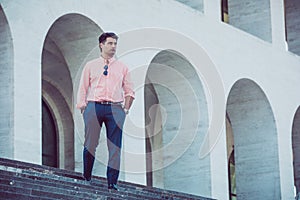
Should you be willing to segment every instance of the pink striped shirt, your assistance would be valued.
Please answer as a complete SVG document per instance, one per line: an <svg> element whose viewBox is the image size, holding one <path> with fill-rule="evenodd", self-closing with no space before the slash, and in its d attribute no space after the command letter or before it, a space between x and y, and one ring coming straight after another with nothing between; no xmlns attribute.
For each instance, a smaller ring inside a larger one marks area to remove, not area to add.
<svg viewBox="0 0 300 200"><path fill-rule="evenodd" d="M81 108L86 106L88 101L102 101L123 102L125 96L130 96L134 98L133 84L131 81L130 75L127 66L121 62L113 58L109 59L108 70L108 75L105 76L103 73L104 71L105 61L102 56L87 63L84 68L82 72L80 83L77 96L77 102L76 107L80 109Z"/></svg>

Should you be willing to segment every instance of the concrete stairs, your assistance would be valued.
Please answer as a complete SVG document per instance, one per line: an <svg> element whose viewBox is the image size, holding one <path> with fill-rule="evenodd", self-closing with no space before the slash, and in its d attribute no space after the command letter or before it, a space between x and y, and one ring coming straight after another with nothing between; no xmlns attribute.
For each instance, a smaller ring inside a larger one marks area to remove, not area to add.
<svg viewBox="0 0 300 200"><path fill-rule="evenodd" d="M155 200L165 199L172 200L187 199L204 200L208 200L207 198L171 191L120 181L118 182L119 190L121 191L108 191L107 186L106 179L100 177L94 176L91 183L87 182L82 178L82 174L77 172L28 163L2 158L0 158L0 199L35 200L35 199L44 200L51 200L55 199L72 200L121 200L125 199L134 200L148 199Z"/></svg>

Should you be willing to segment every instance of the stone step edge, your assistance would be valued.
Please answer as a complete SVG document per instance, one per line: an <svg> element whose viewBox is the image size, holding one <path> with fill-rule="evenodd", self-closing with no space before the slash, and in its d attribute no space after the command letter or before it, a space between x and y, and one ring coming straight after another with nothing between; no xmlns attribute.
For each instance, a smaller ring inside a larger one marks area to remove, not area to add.
<svg viewBox="0 0 300 200"><path fill-rule="evenodd" d="M21 195L31 197L40 197L42 198L49 194L49 193L48 193L44 191L39 191L32 189L25 188L19 187L11 186L0 184L0 191L4 192L13 193L17 196ZM50 194L53 194L52 197L47 196L47 197L51 199L55 198L55 199L59 198L79 200L86 200L83 198L75 198L71 196L67 195L56 194L50 193ZM43 194L43 196L40 195Z"/></svg>
<svg viewBox="0 0 300 200"><path fill-rule="evenodd" d="M30 190L34 190L38 192L40 191L42 192L46 191L50 194L64 195L67 197L74 198L74 195L79 198L88 199L93 199L105 197L110 197L113 196L109 193L105 193L99 192L100 193L87 191L82 190L82 191L74 189L67 188L63 188L40 184L37 184L32 181L33 182L27 182L20 180L12 179L8 177L2 177L4 176L0 177L0 188L4 186L19 188L27 189ZM120 197L115 195L114 198L123 199Z"/></svg>
<svg viewBox="0 0 300 200"><path fill-rule="evenodd" d="M179 192L176 191L159 188L146 186L144 185L128 182L120 180L118 183L120 186L122 185L127 188L130 188L136 190L147 191L151 193L155 193L162 196L165 199L169 197L180 198L198 199L201 200L212 200L214 199L199 196L191 194ZM57 175L71 178L73 178L77 177L80 181L81 177L83 180L82 174L78 172L62 169L32 163L28 163L23 161L13 160L6 158L1 158L0 156L0 163L5 164L6 163L11 166L16 166L17 164L17 168L24 168L28 169L30 168L38 170L36 171L41 171L46 170L56 172L52 174L54 174L58 173ZM99 180L106 181L106 179L102 177L97 176L93 176L93 179Z"/></svg>
<svg viewBox="0 0 300 200"><path fill-rule="evenodd" d="M57 199L43 197L35 196L30 196L22 194L17 194L13 192L5 191L0 190L0 199L6 199L4 200L11 199L16 199L16 196L18 199L22 199L39 200L55 200Z"/></svg>
<svg viewBox="0 0 300 200"><path fill-rule="evenodd" d="M66 181L73 184L74 182L77 183L85 183L85 181L84 180L71 178L58 175L52 173L47 170L46 171L31 169L33 168L26 169L22 168L18 168L10 166L5 166L2 164L4 163L0 164L0 170L13 172L14 173L30 175L43 177L48 176L47 178L51 179L55 179L61 181ZM157 192L150 189L151 190L144 190L144 188L138 187L129 187L129 189L125 183L119 185L125 188L124 192L127 192L132 193L131 190L134 190L135 192L133 196L142 196L155 199L171 197L175 196L171 193L166 193L165 191L161 192L162 191ZM99 182L103 181L101 178ZM106 183L106 179L104 179L105 181ZM97 185L94 186L97 187ZM132 195L127 195L130 196Z"/></svg>
<svg viewBox="0 0 300 200"><path fill-rule="evenodd" d="M94 184L89 184L84 181L79 182L71 180L67 181L62 177L45 177L44 174L37 173L37 174L28 173L28 171L24 170L16 169L11 167L5 168L8 170L3 170L1 164L0 167L0 171L4 171L7 173L12 173L18 177L28 178L32 180L36 177L38 181L48 181L46 182L50 183L53 181L57 181L62 182L59 184L66 184L70 187L74 186L82 188L84 190L88 190L87 188L91 188L89 190L94 190L92 191L88 191L91 192L96 191L100 191L107 195L107 185L103 186L103 184L96 184L94 181ZM149 199L159 199L162 197L154 193L144 193L138 190L128 189L124 188L127 190L120 190L115 196L121 197L122 198L125 196L138 199L140 198Z"/></svg>

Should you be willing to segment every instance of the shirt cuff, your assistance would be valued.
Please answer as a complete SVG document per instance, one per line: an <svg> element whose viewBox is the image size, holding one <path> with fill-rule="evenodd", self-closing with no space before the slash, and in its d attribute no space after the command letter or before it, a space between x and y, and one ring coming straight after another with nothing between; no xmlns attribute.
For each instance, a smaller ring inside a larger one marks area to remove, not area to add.
<svg viewBox="0 0 300 200"><path fill-rule="evenodd" d="M135 98L135 97L134 93L128 93L130 94L125 94L124 97L128 97L129 96L133 98L134 100Z"/></svg>

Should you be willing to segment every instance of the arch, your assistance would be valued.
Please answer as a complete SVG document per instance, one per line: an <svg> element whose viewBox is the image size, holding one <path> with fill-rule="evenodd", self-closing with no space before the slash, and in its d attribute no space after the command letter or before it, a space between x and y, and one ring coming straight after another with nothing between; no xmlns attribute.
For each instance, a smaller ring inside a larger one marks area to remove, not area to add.
<svg viewBox="0 0 300 200"><path fill-rule="evenodd" d="M236 189L237 199L280 199L281 196L280 187L278 148L277 131L273 112L269 102L263 90L252 80L244 78L235 82L230 91L227 101L227 111L231 126L233 135L234 145L235 174L236 178Z"/></svg>
<svg viewBox="0 0 300 200"><path fill-rule="evenodd" d="M0 5L0 47L1 51L0 56L0 66L1 70L0 77L0 107L1 111L0 124L0 153L1 157L13 158L14 154L13 140L14 130L14 108L13 104L14 94L13 96L14 80L13 76L14 70L14 66L13 59L14 59L12 38L10 28L8 22L1 4Z"/></svg>
<svg viewBox="0 0 300 200"><path fill-rule="evenodd" d="M242 1L236 0L230 0L226 2L226 0L222 0L220 3L228 7L228 18L227 22L233 26L253 35L259 38L268 42L272 42L272 32L271 19L270 0L256 1L246 0Z"/></svg>
<svg viewBox="0 0 300 200"><path fill-rule="evenodd" d="M292 141L293 159L294 178L294 183L296 190L296 194L300 193L300 106L299 106L294 116L292 128Z"/></svg>
<svg viewBox="0 0 300 200"><path fill-rule="evenodd" d="M148 176L147 177L147 183L157 187L200 195L210 196L210 190L211 186L210 177L210 160L209 156L202 159L199 158L199 151L200 147L208 128L208 111L206 99L202 85L195 69L184 56L177 52L172 50L163 50L156 54L152 60L147 71L144 94L145 108L147 163Z"/></svg>
<svg viewBox="0 0 300 200"><path fill-rule="evenodd" d="M299 1L289 0L284 0L285 18L286 37L286 41L287 41L289 51L290 51L298 55L300 55L300 37L299 39L300 31L299 27L300 21L300 3Z"/></svg>
<svg viewBox="0 0 300 200"><path fill-rule="evenodd" d="M98 46L98 37L102 31L92 20L80 14L73 13L60 16L51 26L45 38L42 53L42 97L47 103L52 113L54 113L54 120L58 127L60 158L59 167L67 169L75 169L75 164L74 160L75 154L74 144L76 139L74 123L73 108L73 95L79 80L78 75L85 60L92 56L91 52Z"/></svg>

